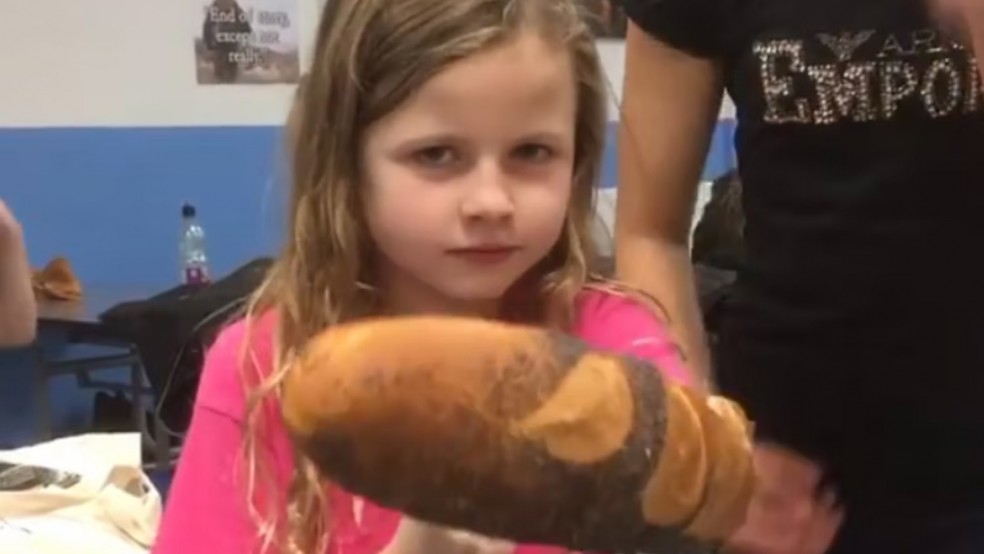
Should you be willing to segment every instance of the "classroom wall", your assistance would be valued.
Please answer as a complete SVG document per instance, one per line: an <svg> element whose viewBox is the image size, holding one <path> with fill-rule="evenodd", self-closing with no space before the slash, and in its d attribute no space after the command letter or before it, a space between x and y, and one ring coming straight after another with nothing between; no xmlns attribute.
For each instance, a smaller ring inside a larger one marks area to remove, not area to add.
<svg viewBox="0 0 984 554"><path fill-rule="evenodd" d="M109 0L70 2L63 0L5 0L0 25L0 51L5 53L0 91L0 194L23 223L32 264L41 265L57 254L68 256L84 283L167 288L177 280L177 247L180 203L189 201L197 205L208 235L209 251L215 272L221 274L253 257L273 252L280 239L283 164L280 157L281 127L294 87L287 85L237 86L200 86L195 83L193 37L202 20L195 1ZM25 440L30 415L30 360L23 354L0 355L0 443ZM600 41L599 47L613 92L612 121L616 121L625 45L618 41ZM718 175L731 165L731 125L726 105L706 176ZM59 422L74 423L87 414L89 397L77 394L70 382L58 385ZM306 65L320 0L298 0L302 68ZM615 183L614 141L610 141L599 211L610 225Z"/></svg>
<svg viewBox="0 0 984 554"><path fill-rule="evenodd" d="M625 52L624 40L598 40L597 46L611 89L609 112L611 121L605 159L605 167L597 200L597 209L604 233L610 235L614 224L614 207L617 194L616 146L615 133L619 116L619 106L621 98ZM715 129L703 176L704 180L698 193L696 214L700 214L703 207L710 197L710 181L732 169L735 164L733 148L733 140L735 129L735 108L730 98L725 97L721 107L719 120ZM602 252L611 250L611 245L602 243Z"/></svg>

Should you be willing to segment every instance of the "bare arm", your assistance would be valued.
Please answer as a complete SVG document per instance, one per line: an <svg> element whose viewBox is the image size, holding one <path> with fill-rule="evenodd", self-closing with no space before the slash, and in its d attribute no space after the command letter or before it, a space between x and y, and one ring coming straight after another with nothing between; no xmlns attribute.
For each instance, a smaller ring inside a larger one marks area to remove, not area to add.
<svg viewBox="0 0 984 554"><path fill-rule="evenodd" d="M0 201L0 347L22 346L31 343L35 339L37 311L32 285L30 272L21 227L2 201Z"/></svg>
<svg viewBox="0 0 984 554"><path fill-rule="evenodd" d="M710 368L710 359L703 328L689 255L689 236L696 195L714 124L718 116L723 87L720 68L713 62L686 54L652 38L630 22L626 42L626 63L619 143L619 184L616 213L616 265L620 278L652 294L668 312L672 331L696 376L707 378Z"/></svg>
<svg viewBox="0 0 984 554"><path fill-rule="evenodd" d="M984 77L984 0L928 0L929 7L943 27L963 38L973 50L980 72Z"/></svg>
<svg viewBox="0 0 984 554"><path fill-rule="evenodd" d="M515 550L515 545L505 541L484 537L463 531L453 530L421 522L407 517L403 517L394 537L380 554L429 554L433 553L450 554L509 554Z"/></svg>

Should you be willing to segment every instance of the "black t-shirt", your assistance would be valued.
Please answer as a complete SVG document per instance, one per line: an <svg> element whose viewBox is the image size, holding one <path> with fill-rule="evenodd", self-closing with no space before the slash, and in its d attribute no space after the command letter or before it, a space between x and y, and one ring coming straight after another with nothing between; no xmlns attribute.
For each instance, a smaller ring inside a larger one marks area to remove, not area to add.
<svg viewBox="0 0 984 554"><path fill-rule="evenodd" d="M935 28L922 0L622 0L627 14L636 24L666 44L724 64L728 92L736 104L738 124L736 140L746 215L746 262L736 287L733 312L724 325L718 369L722 389L742 401L765 433L823 459L848 496L863 500L888 494L917 500L965 498L984 505L984 273L977 268L978 252L984 252L984 99L972 54Z"/></svg>

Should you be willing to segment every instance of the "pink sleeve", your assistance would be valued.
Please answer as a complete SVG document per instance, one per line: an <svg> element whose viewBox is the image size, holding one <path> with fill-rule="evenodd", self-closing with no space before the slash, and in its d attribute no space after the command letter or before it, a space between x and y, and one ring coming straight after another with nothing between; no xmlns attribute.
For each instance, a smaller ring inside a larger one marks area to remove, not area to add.
<svg viewBox="0 0 984 554"><path fill-rule="evenodd" d="M252 522L248 513L245 490L234 474L235 468L240 466L240 450L242 445L240 423L227 415L206 407L197 407L195 411L171 488L164 515L153 550L153 554L189 554L199 552L223 552L252 553L259 552L256 527Z"/></svg>
<svg viewBox="0 0 984 554"><path fill-rule="evenodd" d="M693 376L682 359L679 351L666 326L651 310L629 297L601 291L588 291L583 294L580 302L576 333L587 342L595 347L630 355L654 364L664 376L677 382L689 385L694 384Z"/></svg>
<svg viewBox="0 0 984 554"><path fill-rule="evenodd" d="M153 554L191 554L202 552L258 554L262 544L257 527L249 512L246 464L243 449L243 422L245 418L245 394L239 369L242 348L246 335L243 323L236 323L221 334L206 357L192 419L182 450L154 548ZM274 484L283 481L282 468L288 463L275 436L266 459L274 472ZM263 337L259 335L250 348L258 347L258 356L266 355ZM255 490L253 499L270 498L270 488ZM268 471L266 480L258 478L257 482L270 483ZM268 505L262 511L269 514Z"/></svg>

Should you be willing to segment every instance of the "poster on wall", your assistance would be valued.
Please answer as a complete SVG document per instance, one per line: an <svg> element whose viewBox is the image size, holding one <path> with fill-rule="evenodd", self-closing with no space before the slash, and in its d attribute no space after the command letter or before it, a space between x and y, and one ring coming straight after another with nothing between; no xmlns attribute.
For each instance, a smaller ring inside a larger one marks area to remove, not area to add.
<svg viewBox="0 0 984 554"><path fill-rule="evenodd" d="M195 40L196 78L200 85L227 84L263 84L296 83L300 75L298 17L298 0L195 0L199 11Z"/></svg>
<svg viewBox="0 0 984 554"><path fill-rule="evenodd" d="M583 5L593 32L597 38L607 38L624 39L627 27L627 18L618 3L612 0L579 0Z"/></svg>

